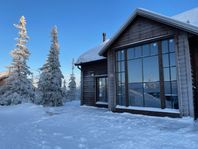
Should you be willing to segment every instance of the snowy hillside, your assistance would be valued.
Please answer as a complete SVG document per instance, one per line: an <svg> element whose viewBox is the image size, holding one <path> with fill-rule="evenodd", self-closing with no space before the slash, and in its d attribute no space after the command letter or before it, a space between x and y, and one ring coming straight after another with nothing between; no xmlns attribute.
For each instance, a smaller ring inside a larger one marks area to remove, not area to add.
<svg viewBox="0 0 198 149"><path fill-rule="evenodd" d="M192 119L181 119L161 118L128 114L124 113L122 114L109 112L107 109L102 109L84 106L79 108L79 102L76 101L71 103L67 103L64 107L52 108L45 108L31 104L25 104L8 107L0 107L0 148L3 149L81 149L147 149L197 149L198 145L198 127L197 123L194 123Z"/></svg>

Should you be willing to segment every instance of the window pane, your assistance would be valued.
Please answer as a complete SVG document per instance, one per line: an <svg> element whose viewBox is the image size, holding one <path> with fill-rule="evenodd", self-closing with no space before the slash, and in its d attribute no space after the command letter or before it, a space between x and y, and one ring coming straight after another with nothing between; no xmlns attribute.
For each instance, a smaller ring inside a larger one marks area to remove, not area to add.
<svg viewBox="0 0 198 149"><path fill-rule="evenodd" d="M170 81L170 73L169 68L165 68L163 69L164 71L164 81Z"/></svg>
<svg viewBox="0 0 198 149"><path fill-rule="evenodd" d="M172 94L176 96L177 94L177 81L175 80L173 81L171 81L172 93Z"/></svg>
<svg viewBox="0 0 198 149"><path fill-rule="evenodd" d="M117 88L117 104L120 105L126 105L125 100L125 85L123 84L118 83Z"/></svg>
<svg viewBox="0 0 198 149"><path fill-rule="evenodd" d="M164 86L165 98L169 96L170 96L171 92L171 88L170 75L170 70L171 69L167 68L162 69L164 70Z"/></svg>
<svg viewBox="0 0 198 149"><path fill-rule="evenodd" d="M117 51L117 61L121 61L124 60L124 50L120 50L122 51Z"/></svg>
<svg viewBox="0 0 198 149"><path fill-rule="evenodd" d="M135 52L134 48L131 48L127 50L127 53L128 59L134 59L135 57Z"/></svg>
<svg viewBox="0 0 198 149"><path fill-rule="evenodd" d="M128 88L129 104L131 106L141 106L142 108L143 104L143 89L142 82L132 82L128 84Z"/></svg>
<svg viewBox="0 0 198 149"><path fill-rule="evenodd" d="M171 78L172 82L174 80L176 80L176 74L177 76L176 71L176 67L171 67Z"/></svg>
<svg viewBox="0 0 198 149"><path fill-rule="evenodd" d="M140 45L139 47L136 47L135 50L135 58L138 58L142 56L142 53Z"/></svg>
<svg viewBox="0 0 198 149"><path fill-rule="evenodd" d="M157 43L154 43L150 44L151 51L151 55L157 55L158 53L158 48Z"/></svg>
<svg viewBox="0 0 198 149"><path fill-rule="evenodd" d="M128 61L128 89L129 101L129 105L134 106L143 106L143 94L142 77L142 59L135 59L137 60L132 60Z"/></svg>
<svg viewBox="0 0 198 149"><path fill-rule="evenodd" d="M149 44L144 45L142 46L143 50L143 56L149 56L150 54Z"/></svg>
<svg viewBox="0 0 198 149"><path fill-rule="evenodd" d="M120 73L116 74L118 75L118 81L123 84L125 83L125 73Z"/></svg>
<svg viewBox="0 0 198 149"><path fill-rule="evenodd" d="M153 57L144 58L143 61L143 66L144 78L144 82L148 82L159 81L159 71L158 58L157 56L153 56Z"/></svg>
<svg viewBox="0 0 198 149"><path fill-rule="evenodd" d="M97 95L97 99L98 101L107 102L107 97L106 82L106 78L98 78L97 85L97 90L98 88Z"/></svg>
<svg viewBox="0 0 198 149"><path fill-rule="evenodd" d="M169 41L166 40L162 41L162 53L168 53L168 42Z"/></svg>
<svg viewBox="0 0 198 149"><path fill-rule="evenodd" d="M170 66L175 66L176 65L175 60L175 53L170 53Z"/></svg>
<svg viewBox="0 0 198 149"><path fill-rule="evenodd" d="M163 54L163 67L169 67L169 55L167 54Z"/></svg>
<svg viewBox="0 0 198 149"><path fill-rule="evenodd" d="M145 58L143 61L144 83L144 96L145 106L150 107L160 107L160 100L159 95L160 95L159 78L159 69L158 60L158 56L152 56L154 57Z"/></svg>
<svg viewBox="0 0 198 149"><path fill-rule="evenodd" d="M125 71L125 62L123 61L119 62L117 62L117 68L118 66L117 71L117 72L121 72Z"/></svg>
<svg viewBox="0 0 198 149"><path fill-rule="evenodd" d="M174 52L175 50L174 44L174 40L172 39L170 39L169 42L169 50L170 52Z"/></svg>
<svg viewBox="0 0 198 149"><path fill-rule="evenodd" d="M153 107L160 108L160 86L159 81L155 81L157 82L148 82L144 83L144 95L145 107Z"/></svg>
<svg viewBox="0 0 198 149"><path fill-rule="evenodd" d="M128 79L129 83L132 82L142 82L142 60L140 59L135 59L137 60L132 60L128 61Z"/></svg>

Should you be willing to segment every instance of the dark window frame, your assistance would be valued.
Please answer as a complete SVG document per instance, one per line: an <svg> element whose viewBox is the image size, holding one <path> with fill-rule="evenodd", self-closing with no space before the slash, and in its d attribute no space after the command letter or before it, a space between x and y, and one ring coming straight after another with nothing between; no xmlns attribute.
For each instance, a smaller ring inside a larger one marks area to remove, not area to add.
<svg viewBox="0 0 198 149"><path fill-rule="evenodd" d="M120 51L124 51L124 60L122 60L125 64L124 72L125 74L125 83L124 81L125 87L125 105L123 106L129 106L128 82L128 61L133 59L128 59L128 50L131 49L135 49L135 47L141 47L141 57L143 62L143 58L149 57L158 56L159 75L160 91L160 108L162 109L166 108L165 98L164 79L164 70L162 70L166 67L163 67L163 59L162 59L164 54L168 54L169 65L169 69L171 72L171 68L175 67L177 69L177 66L175 61L175 64L176 65L172 66L170 64L170 54L173 53L175 54L175 59L176 61L176 49L173 50L175 51L169 51L169 40L173 40L174 44L174 49L175 47L175 40L174 36L170 36L172 37L169 37L158 39L154 41L151 40L151 41L144 42L133 45L128 46L128 47L116 49L115 52L116 57L115 55L116 60L114 61L116 62L115 67L116 68L115 70L116 78L115 76L116 82L116 105L118 105L118 99L117 93L118 89L118 83L117 61L117 52ZM151 51L151 49L150 45L154 43L156 43L158 47L158 51L157 54L152 55L150 49ZM162 51L162 41L165 41L163 40L167 40L168 44L168 52L164 53ZM143 56L143 46L148 44L149 46L149 56ZM177 81L177 71L176 69L176 83ZM170 81L171 82L171 86L170 87L172 91L172 82ZM134 56L133 60L134 59L139 59ZM142 73L143 71L143 66L142 67ZM171 74L169 74L170 76L171 79ZM144 89L143 87L143 91L144 93ZM144 77L143 74L142 77ZM143 78L142 78L143 80L145 79ZM143 101L145 102L144 99ZM143 65L143 63L141 64ZM144 94L143 95L144 97Z"/></svg>
<svg viewBox="0 0 198 149"><path fill-rule="evenodd" d="M99 79L104 78L105 80L105 85L106 83L105 88L105 93L106 91L105 96L107 101L106 101L108 104L108 92L107 88L108 84L108 77L106 76L97 76L96 78L95 76L96 82L96 102L101 102L98 98L99 88L98 84L99 86ZM103 100L103 102L104 102L104 101Z"/></svg>

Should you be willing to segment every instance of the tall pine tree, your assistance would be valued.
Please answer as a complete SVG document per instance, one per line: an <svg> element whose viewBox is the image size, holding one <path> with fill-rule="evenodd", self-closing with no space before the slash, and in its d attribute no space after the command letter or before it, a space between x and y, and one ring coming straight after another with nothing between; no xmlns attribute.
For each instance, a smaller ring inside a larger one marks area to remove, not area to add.
<svg viewBox="0 0 198 149"><path fill-rule="evenodd" d="M54 26L51 33L52 39L51 43L52 42L47 60L46 62L41 69L41 73L40 78L38 84L38 90L40 91L41 95L41 104L45 105L46 106L62 106L63 104L63 100L62 85L62 81L63 77L62 73L60 69L59 54L59 47L57 33L57 28L55 27Z"/></svg>
<svg viewBox="0 0 198 149"><path fill-rule="evenodd" d="M1 105L20 104L18 103L33 101L34 99L34 88L32 84L32 80L30 78L31 73L28 66L27 65L27 61L29 57L30 53L27 48L26 45L29 38L27 35L26 25L26 21L24 16L22 16L18 24L14 25L18 30L19 28L18 38L16 39L17 43L16 44L16 48L15 48L11 51L12 61L11 65L7 68L9 68L9 76L6 80L6 84L1 88L0 93L0 103Z"/></svg>

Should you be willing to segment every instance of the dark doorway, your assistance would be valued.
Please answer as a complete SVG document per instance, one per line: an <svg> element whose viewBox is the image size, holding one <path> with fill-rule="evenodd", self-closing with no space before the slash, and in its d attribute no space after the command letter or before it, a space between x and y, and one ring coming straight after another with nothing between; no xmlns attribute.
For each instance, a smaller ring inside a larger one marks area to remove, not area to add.
<svg viewBox="0 0 198 149"><path fill-rule="evenodd" d="M191 56L192 73L193 83L193 91L194 105L194 109L195 119L197 119L198 117L198 37L193 37L189 39L190 52Z"/></svg>
<svg viewBox="0 0 198 149"><path fill-rule="evenodd" d="M96 93L97 95L96 96L96 100L97 102L106 103L108 102L107 97L107 77L100 77L96 78L97 89Z"/></svg>

